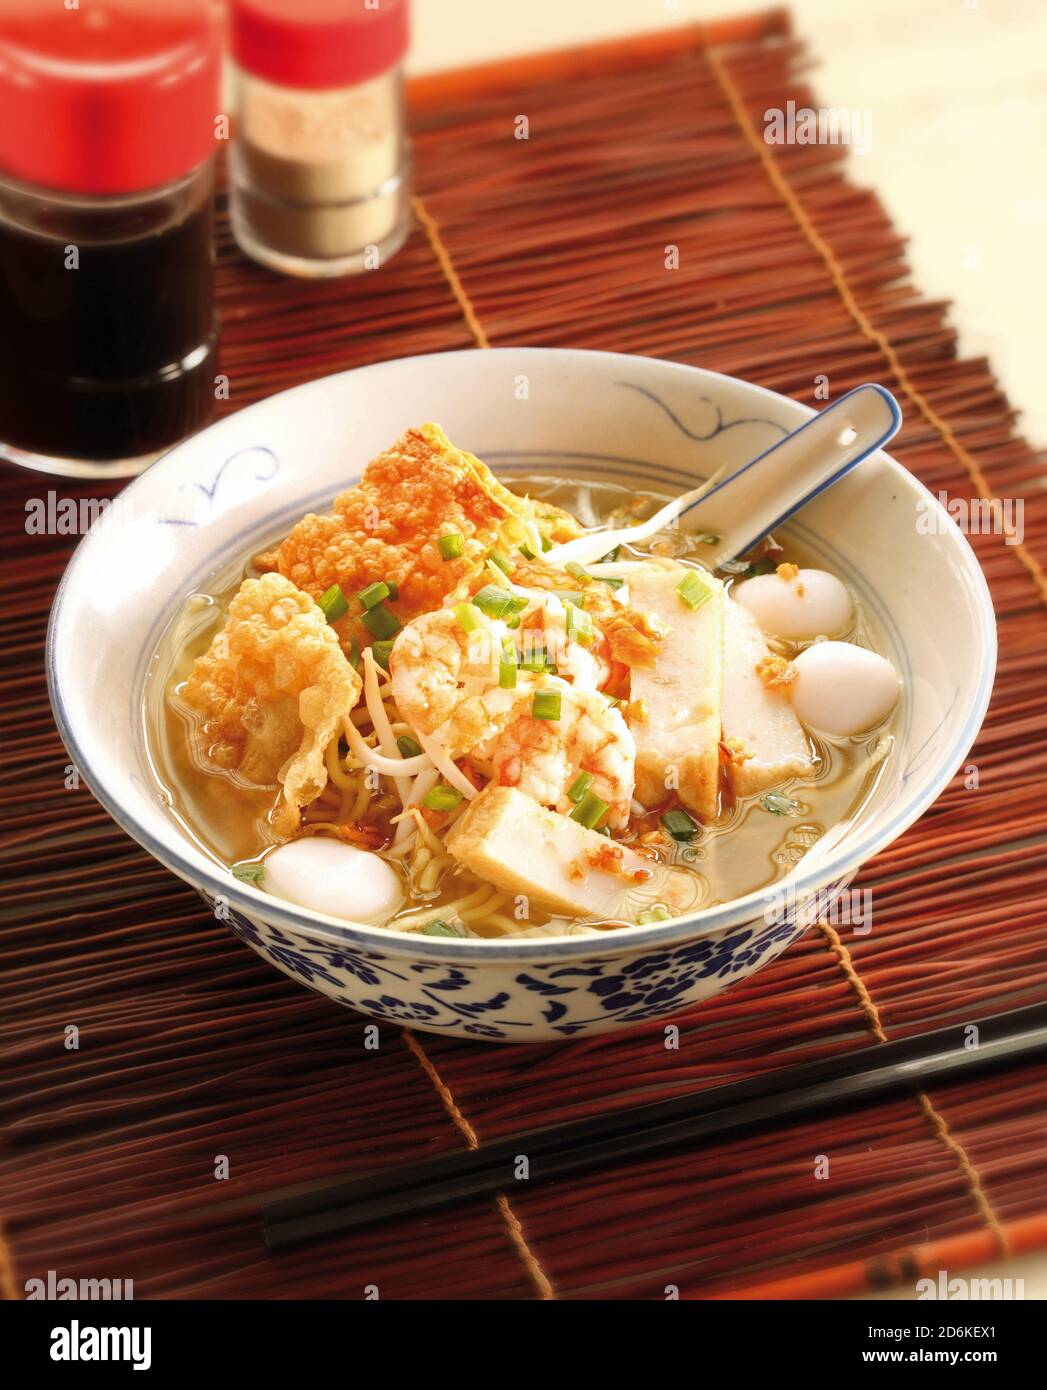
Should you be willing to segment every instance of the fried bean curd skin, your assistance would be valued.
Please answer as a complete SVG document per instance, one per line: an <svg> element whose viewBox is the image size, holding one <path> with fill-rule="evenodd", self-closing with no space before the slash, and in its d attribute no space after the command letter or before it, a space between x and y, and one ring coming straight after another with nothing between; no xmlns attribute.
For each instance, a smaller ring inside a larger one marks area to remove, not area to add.
<svg viewBox="0 0 1047 1390"><path fill-rule="evenodd" d="M244 581L230 605L227 623L215 636L207 652L197 660L182 692L186 701L202 714L207 759L218 767L235 771L253 784L281 784L280 800L271 820L281 834L291 834L298 828L300 808L315 800L327 783L325 748L358 700L362 682L342 652L336 635L313 600L281 575L268 574Z"/></svg>
<svg viewBox="0 0 1047 1390"><path fill-rule="evenodd" d="M508 491L479 459L454 447L438 425L428 424L408 432L368 465L360 484L335 498L332 516L306 515L278 548L279 572L317 599L337 582L350 602L350 612L336 626L343 643L354 635L366 642L370 636L360 626L355 594L377 579L397 586L399 596L388 605L402 621L440 607L446 596L477 574L492 546L503 546L515 554L520 544L538 548L543 530L554 541L580 533L578 526L568 515L544 503L535 504ZM441 536L461 536L460 554L444 555L439 544Z"/></svg>

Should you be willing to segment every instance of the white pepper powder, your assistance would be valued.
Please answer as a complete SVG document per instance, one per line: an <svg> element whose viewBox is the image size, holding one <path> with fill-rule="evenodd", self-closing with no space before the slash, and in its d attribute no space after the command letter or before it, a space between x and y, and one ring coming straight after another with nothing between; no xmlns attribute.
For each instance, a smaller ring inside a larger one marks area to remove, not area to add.
<svg viewBox="0 0 1047 1390"><path fill-rule="evenodd" d="M409 153L405 135L401 68L392 23L404 8L397 0L378 0L385 10L363 11L360 0L304 0L278 9L279 36L265 29L266 47L251 42L255 22L271 24L277 0L235 0L234 11L236 138L232 163L232 221L237 241L250 255L273 268L300 275L336 275L373 267L391 256L406 236L409 217ZM354 82L335 81L342 75L358 73L392 54L396 61ZM237 48L236 18L246 16L248 41ZM368 15L381 14L384 29L360 22Z"/></svg>

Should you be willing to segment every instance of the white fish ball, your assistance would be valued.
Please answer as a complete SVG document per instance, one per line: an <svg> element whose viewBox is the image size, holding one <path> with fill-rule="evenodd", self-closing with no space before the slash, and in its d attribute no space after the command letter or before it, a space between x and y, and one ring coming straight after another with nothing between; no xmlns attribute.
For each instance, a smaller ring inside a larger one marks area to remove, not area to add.
<svg viewBox="0 0 1047 1390"><path fill-rule="evenodd" d="M793 707L801 722L817 733L838 737L847 737L866 732L884 720L896 705L900 692L900 680L891 663L877 653L847 642L825 641L813 644L793 660L796 678L790 688Z"/></svg>
<svg viewBox="0 0 1047 1390"><path fill-rule="evenodd" d="M747 608L765 633L793 641L811 641L820 636L835 637L847 631L854 621L854 609L851 596L845 585L834 575L818 569L801 569L793 576L791 567L783 566L787 574L776 573L754 577L734 589L734 597Z"/></svg>
<svg viewBox="0 0 1047 1390"><path fill-rule="evenodd" d="M310 836L280 846L265 857L262 885L269 893L312 911L369 924L385 922L402 905L404 894L401 879L393 867L374 853L326 837Z"/></svg>

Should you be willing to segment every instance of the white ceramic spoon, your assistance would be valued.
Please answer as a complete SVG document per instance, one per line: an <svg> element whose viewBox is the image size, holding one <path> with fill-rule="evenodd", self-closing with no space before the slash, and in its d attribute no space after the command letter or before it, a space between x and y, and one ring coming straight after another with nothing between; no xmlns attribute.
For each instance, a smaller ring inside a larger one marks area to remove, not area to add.
<svg viewBox="0 0 1047 1390"><path fill-rule="evenodd" d="M901 426L901 410L891 393L882 386L867 383L850 391L763 453L732 472L721 469L700 486L669 503L644 522L633 527L594 531L548 550L541 558L552 564L591 563L620 544L640 544L687 514L690 530L700 529L717 538L712 550L704 559L713 567L740 554L891 439Z"/></svg>

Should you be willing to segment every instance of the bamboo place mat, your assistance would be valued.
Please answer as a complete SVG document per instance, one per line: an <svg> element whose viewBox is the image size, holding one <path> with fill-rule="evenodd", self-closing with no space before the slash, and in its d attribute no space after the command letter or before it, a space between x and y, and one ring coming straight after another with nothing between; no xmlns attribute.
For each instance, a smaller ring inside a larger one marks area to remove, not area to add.
<svg viewBox="0 0 1047 1390"><path fill-rule="evenodd" d="M24 503L51 483L13 470L2 475L4 808L0 1034L2 1287L16 1298L30 1276L125 1277L140 1297L333 1296L516 1298L761 1296L842 1294L1047 1243L1042 1154L1047 1067L1039 1065L672 1158L603 1173L271 1257L249 1200L289 1183L378 1167L856 1047L1045 998L1045 686L1047 638L1044 514L1027 515L1024 547L990 534L973 537L1000 616L1001 660L991 712L971 759L979 788L959 776L922 821L865 868L858 883L874 892L874 930L864 938L821 925L751 981L679 1019L680 1050L665 1051L662 1022L571 1044L499 1048L381 1026L381 1050L363 1049L363 1020L281 977L216 923L197 898L118 831L84 789L66 789L66 759L48 712L42 661L47 611L73 539L24 534ZM813 404L815 375L828 374L834 396L867 379L888 384L907 415L895 453L932 488L963 498L1035 494L1044 476L985 360L959 361L943 304L926 300L910 283L900 239L874 194L848 182L842 148L762 144L764 108L816 104L803 76L807 55L781 12L420 81L411 90L417 176L416 231L396 260L374 277L319 284L279 279L243 260L220 225L220 295L231 409L323 373L403 355L492 343L577 346L667 357L742 376ZM513 139L514 117L529 116L530 141ZM680 270L665 272L666 244L680 247ZM67 1025L79 1027L79 1050L64 1047ZM228 1159L229 1179L215 1180L217 1155Z"/></svg>

